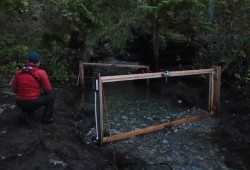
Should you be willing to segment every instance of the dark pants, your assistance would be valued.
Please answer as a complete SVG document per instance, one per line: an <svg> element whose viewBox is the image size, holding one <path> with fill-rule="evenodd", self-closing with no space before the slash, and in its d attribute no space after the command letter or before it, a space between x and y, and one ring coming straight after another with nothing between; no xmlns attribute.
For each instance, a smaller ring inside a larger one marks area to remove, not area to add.
<svg viewBox="0 0 250 170"><path fill-rule="evenodd" d="M43 94L37 99L33 100L17 100L16 102L17 106L21 109L24 115L28 120L30 116L30 115L39 108L45 105L43 115L43 119L48 119L52 118L54 110L54 102L56 97L56 93L54 92L49 92L51 93Z"/></svg>

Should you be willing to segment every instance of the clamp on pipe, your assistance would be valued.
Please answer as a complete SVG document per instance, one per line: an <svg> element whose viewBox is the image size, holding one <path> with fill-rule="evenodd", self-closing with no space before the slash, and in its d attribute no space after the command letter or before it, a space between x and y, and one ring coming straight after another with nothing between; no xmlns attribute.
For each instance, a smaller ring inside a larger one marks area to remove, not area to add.
<svg viewBox="0 0 250 170"><path fill-rule="evenodd" d="M162 76L166 78L166 83L167 81L167 79L170 75L170 71L164 71L162 74Z"/></svg>

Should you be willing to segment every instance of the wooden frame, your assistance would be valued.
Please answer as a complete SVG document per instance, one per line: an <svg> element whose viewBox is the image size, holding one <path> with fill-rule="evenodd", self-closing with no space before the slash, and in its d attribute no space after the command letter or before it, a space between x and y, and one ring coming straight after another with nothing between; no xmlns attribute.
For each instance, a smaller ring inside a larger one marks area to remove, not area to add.
<svg viewBox="0 0 250 170"><path fill-rule="evenodd" d="M120 67L125 68L123 67L132 68L144 68L148 69L149 67L145 65L133 65L129 64L131 65L125 64L114 64L100 63L86 63L82 62L83 67L84 65L87 66L98 66L113 67Z"/></svg>
<svg viewBox="0 0 250 170"><path fill-rule="evenodd" d="M84 66L91 66L106 67L111 67L126 68L143 68L147 69L147 72L149 72L149 66L143 65L133 65L129 64L131 65L123 64L115 64L99 63L88 63L82 62L80 59L79 62L79 75L80 83L81 87L84 87Z"/></svg>
<svg viewBox="0 0 250 170"><path fill-rule="evenodd" d="M80 85L83 89L84 85L84 66L90 66L105 67L109 67L126 68L145 68L149 73L149 66L143 65L135 65L129 64L131 65L125 64L116 64L98 63L90 63L82 62L80 59L79 62L79 75ZM98 100L99 106L99 114L97 114L96 121L98 125L98 130L97 128L98 133L98 137L96 137L102 141L103 137L103 110L102 89L102 85L101 83L97 83L99 84L97 85L99 90L96 91L98 91L99 101ZM98 76L98 81L96 82L100 82L100 73ZM147 81L147 87L149 87L149 81Z"/></svg>
<svg viewBox="0 0 250 170"><path fill-rule="evenodd" d="M219 112L220 96L221 66L215 66L215 67L208 69L193 70L177 71L165 72L149 73L139 74L127 75L109 76L105 76L101 77L99 73L98 79L99 87L99 104L98 125L98 130L99 134L98 138L101 145L104 143L113 141L120 140L131 137L152 132L163 129L169 127L176 126L181 124L200 120L208 117L212 115ZM103 123L103 90L102 83L133 80L144 79L160 78L169 77L179 76L196 75L200 74L209 74L209 89L208 110L211 114L202 114L202 115L185 118L162 124L149 127L142 129L137 130L123 133L114 135L106 136L104 138Z"/></svg>

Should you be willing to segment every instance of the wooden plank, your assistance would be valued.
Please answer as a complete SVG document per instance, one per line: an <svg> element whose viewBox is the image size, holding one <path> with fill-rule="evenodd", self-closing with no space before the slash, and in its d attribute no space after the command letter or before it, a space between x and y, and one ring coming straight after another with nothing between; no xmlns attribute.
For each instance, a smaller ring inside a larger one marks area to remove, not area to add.
<svg viewBox="0 0 250 170"><path fill-rule="evenodd" d="M102 83L100 79L100 73L98 76L99 96L99 108L98 121L99 123L98 124L99 140L100 145L104 144L103 143L104 130L103 129L103 90Z"/></svg>
<svg viewBox="0 0 250 170"><path fill-rule="evenodd" d="M180 125L186 123L192 122L207 118L213 115L211 114L203 114L201 115L195 116L181 119L166 123L165 123L158 125L153 126L142 129L140 129L133 131L123 133L109 136L110 137L104 137L103 139L103 143L125 139L130 137L135 136L152 132L166 128L175 126Z"/></svg>
<svg viewBox="0 0 250 170"><path fill-rule="evenodd" d="M103 83L108 82L127 81L128 80L148 79L164 77L165 75L165 73L163 72L157 72L155 73L149 73L139 74L123 75L109 76L105 76L101 77L101 79ZM191 75L206 74L210 74L212 73L214 69L210 68L212 69L207 69L193 70L177 71L173 71L169 72L168 76L170 77L179 76Z"/></svg>
<svg viewBox="0 0 250 170"><path fill-rule="evenodd" d="M209 97L208 101L209 99L208 104L208 111L211 112L213 111L213 107L214 101L213 103L214 95L214 77L212 72L210 75L209 73Z"/></svg>
<svg viewBox="0 0 250 170"><path fill-rule="evenodd" d="M99 66L114 67L121 67L136 68L146 68L147 70L148 66L144 65L135 65L121 64L113 64L99 63L82 63L83 65L94 66Z"/></svg>
<svg viewBox="0 0 250 170"><path fill-rule="evenodd" d="M175 71L171 71L169 77L183 76L194 75L205 74L209 74L213 72L215 70L212 68L208 69L207 69L191 70Z"/></svg>
<svg viewBox="0 0 250 170"><path fill-rule="evenodd" d="M79 69L80 75L79 73L80 84L83 89L84 86L84 68L82 62L83 64L83 62L79 60Z"/></svg>
<svg viewBox="0 0 250 170"><path fill-rule="evenodd" d="M220 92L221 76L221 67L219 66L215 66L214 69L215 69L214 84L214 88L213 103L213 108L212 108L215 113L219 113L220 107Z"/></svg>
<svg viewBox="0 0 250 170"><path fill-rule="evenodd" d="M162 74L162 72L158 73L151 73L135 74L125 75L109 76L105 76L101 77L101 79L104 83L109 82L123 81L132 80L144 79L155 78L163 77Z"/></svg>
<svg viewBox="0 0 250 170"><path fill-rule="evenodd" d="M150 90L150 79L147 79L147 97L148 97ZM147 67L147 73L151 72L150 71L150 67Z"/></svg>

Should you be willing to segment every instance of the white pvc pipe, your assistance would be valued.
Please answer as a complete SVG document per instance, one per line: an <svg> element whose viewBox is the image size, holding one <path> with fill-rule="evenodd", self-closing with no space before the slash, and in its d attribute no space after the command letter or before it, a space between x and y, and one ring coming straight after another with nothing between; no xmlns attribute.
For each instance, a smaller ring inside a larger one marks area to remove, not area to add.
<svg viewBox="0 0 250 170"><path fill-rule="evenodd" d="M96 80L95 83L96 83L95 92L95 116L96 130L96 138L98 141L99 137L98 128L97 113L97 98L98 84L98 80Z"/></svg>
<svg viewBox="0 0 250 170"><path fill-rule="evenodd" d="M77 78L77 84L76 82L77 86L79 84L80 74L80 70Z"/></svg>

